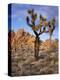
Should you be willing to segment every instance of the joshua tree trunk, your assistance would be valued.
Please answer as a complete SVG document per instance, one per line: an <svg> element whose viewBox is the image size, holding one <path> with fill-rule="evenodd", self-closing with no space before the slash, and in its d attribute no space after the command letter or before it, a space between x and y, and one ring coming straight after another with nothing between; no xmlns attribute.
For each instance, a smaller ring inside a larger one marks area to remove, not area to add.
<svg viewBox="0 0 60 80"><path fill-rule="evenodd" d="M36 35L35 42L35 49L34 47L35 51L35 58L38 59L39 51L39 36Z"/></svg>

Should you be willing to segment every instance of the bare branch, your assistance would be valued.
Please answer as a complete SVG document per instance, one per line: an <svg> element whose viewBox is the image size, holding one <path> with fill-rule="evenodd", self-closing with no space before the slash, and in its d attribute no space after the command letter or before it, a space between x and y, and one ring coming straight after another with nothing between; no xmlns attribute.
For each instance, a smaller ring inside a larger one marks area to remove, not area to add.
<svg viewBox="0 0 60 80"><path fill-rule="evenodd" d="M50 31L46 30L48 31L42 31L37 35L41 35L43 33L48 33Z"/></svg>

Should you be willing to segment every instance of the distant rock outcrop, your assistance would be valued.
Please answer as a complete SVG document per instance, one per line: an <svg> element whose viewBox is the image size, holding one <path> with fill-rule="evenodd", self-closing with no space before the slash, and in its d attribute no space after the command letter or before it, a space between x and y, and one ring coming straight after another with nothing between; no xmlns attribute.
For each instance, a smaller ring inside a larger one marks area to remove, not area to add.
<svg viewBox="0 0 60 80"><path fill-rule="evenodd" d="M58 41L54 40L50 40L52 41L50 42L49 38L48 40L45 40L45 41L41 43L41 48L47 50L51 49L55 49L58 48Z"/></svg>
<svg viewBox="0 0 60 80"><path fill-rule="evenodd" d="M25 44L31 47L32 46L34 45L35 37L27 32L24 31L24 29L19 29L18 31L14 33L15 32L11 32L12 37L11 38L11 42L8 44L11 44L11 47L14 48L18 48L23 44ZM9 37L10 40L10 35ZM10 32L8 33L10 34ZM14 35L14 36L13 37L13 35ZM9 40L8 39L8 41L9 41Z"/></svg>
<svg viewBox="0 0 60 80"><path fill-rule="evenodd" d="M21 44L25 44L30 47L34 47L35 36L34 36L29 33L24 31L24 29L20 29L16 32L9 32L8 37L9 41L8 39L10 45L10 42L13 49L15 46L17 48L21 46ZM55 40L51 40L51 44L50 45L50 40L49 39L45 41L41 41L41 44L39 45L41 49L45 49L46 50L50 49L50 46L54 47L52 48L57 48L58 46L58 40L57 39ZM11 36L11 37L10 38L10 36Z"/></svg>

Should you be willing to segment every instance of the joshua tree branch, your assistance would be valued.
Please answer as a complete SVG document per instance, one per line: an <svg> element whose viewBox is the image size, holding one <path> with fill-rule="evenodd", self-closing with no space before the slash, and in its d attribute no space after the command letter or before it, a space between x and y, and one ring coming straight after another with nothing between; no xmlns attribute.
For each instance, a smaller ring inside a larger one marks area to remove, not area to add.
<svg viewBox="0 0 60 80"><path fill-rule="evenodd" d="M48 33L50 31L46 30L48 31L42 31L37 35L41 35L43 33Z"/></svg>

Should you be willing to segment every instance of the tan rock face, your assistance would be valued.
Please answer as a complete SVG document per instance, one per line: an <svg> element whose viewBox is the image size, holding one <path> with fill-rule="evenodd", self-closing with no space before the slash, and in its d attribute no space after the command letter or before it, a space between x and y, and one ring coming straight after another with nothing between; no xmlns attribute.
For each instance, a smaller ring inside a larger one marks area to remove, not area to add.
<svg viewBox="0 0 60 80"><path fill-rule="evenodd" d="M17 49L23 44L28 46L29 47L34 47L35 38L36 37L32 35L27 32L24 31L24 29L20 29L16 32L9 32L8 37L8 43L10 46L10 43L12 48L17 48ZM49 38L48 40L42 41L41 42L40 46L39 44L40 48L40 49L49 50L52 46L53 49L58 48L58 40L53 41L55 40L51 40L51 44Z"/></svg>
<svg viewBox="0 0 60 80"><path fill-rule="evenodd" d="M55 49L58 48L58 41L53 40L52 39L50 43L50 40L49 39L41 43L41 48L47 50L51 49Z"/></svg>
<svg viewBox="0 0 60 80"><path fill-rule="evenodd" d="M19 38L24 36L24 29L19 29L16 33L15 37L18 39Z"/></svg>
<svg viewBox="0 0 60 80"><path fill-rule="evenodd" d="M29 46L33 46L34 44L35 37L32 35L24 31L24 29L19 29L16 33L15 31L15 36L12 32L11 36L12 34L11 40L12 38L11 42L12 48L14 47L18 48L18 46L19 46L23 43ZM10 35L9 38L10 40ZM9 44L10 44L10 43L9 42Z"/></svg>
<svg viewBox="0 0 60 80"><path fill-rule="evenodd" d="M15 33L16 32L12 31L8 33L8 49L12 47L13 42L15 35Z"/></svg>
<svg viewBox="0 0 60 80"><path fill-rule="evenodd" d="M20 29L16 32L9 32L8 35L8 43L10 44L11 42L11 46L12 48L16 47L17 48L21 46L21 44L25 44L29 46L30 47L34 47L35 38L36 37L32 35L27 32L24 31L24 29ZM53 41L55 40L51 40L51 44L49 39L47 40L43 42L42 41L40 45L39 45L41 49L45 49L46 50L50 49L51 45L52 47L53 48L57 48L58 46L58 41L57 40ZM11 38L10 39L10 37L11 37Z"/></svg>

